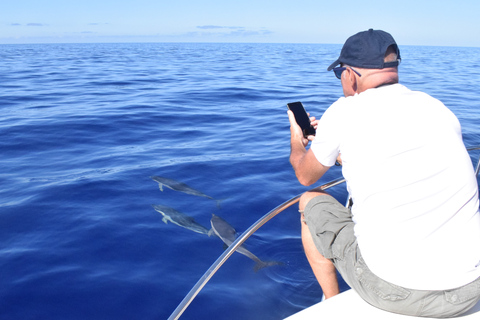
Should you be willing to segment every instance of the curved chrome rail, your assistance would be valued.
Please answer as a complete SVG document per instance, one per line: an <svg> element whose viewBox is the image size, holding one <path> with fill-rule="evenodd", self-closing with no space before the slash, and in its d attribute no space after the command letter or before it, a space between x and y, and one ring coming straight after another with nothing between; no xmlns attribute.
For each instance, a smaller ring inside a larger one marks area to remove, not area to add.
<svg viewBox="0 0 480 320"><path fill-rule="evenodd" d="M480 155L476 166L475 173L475 174L477 177L480 171ZM476 146L475 146L467 148L467 151L478 150L480 150L480 145Z"/></svg>
<svg viewBox="0 0 480 320"><path fill-rule="evenodd" d="M257 230L276 215L299 201L300 195L298 195L278 206L269 212L255 223L235 240L214 263L199 280L196 284L185 297L167 320L171 320L178 319L192 301L214 274L235 251L240 246ZM341 178L327 183L321 186L312 189L309 191L321 190L325 190L345 182L345 179Z"/></svg>
<svg viewBox="0 0 480 320"><path fill-rule="evenodd" d="M300 194L278 206L269 212L254 224L235 240L212 265L185 297L170 316L167 320L175 320L179 318L197 295L215 273L236 250L240 246L256 231L267 222L281 212L299 201L301 194ZM309 191L321 190L325 190L345 182L345 179L341 178L340 179L334 180L323 185L312 189ZM480 150L480 145L467 148L467 151ZM475 171L476 176L479 174L480 166L480 156Z"/></svg>

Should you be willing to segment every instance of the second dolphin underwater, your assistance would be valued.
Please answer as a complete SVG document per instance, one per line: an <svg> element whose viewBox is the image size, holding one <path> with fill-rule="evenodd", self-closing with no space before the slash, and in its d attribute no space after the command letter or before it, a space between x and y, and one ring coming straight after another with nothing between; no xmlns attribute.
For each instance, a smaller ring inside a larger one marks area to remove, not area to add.
<svg viewBox="0 0 480 320"><path fill-rule="evenodd" d="M155 210L163 215L162 220L166 225L169 221L179 226L190 230L198 233L205 234L209 235L209 230L195 221L192 217L186 215L172 208L166 206L160 205L151 205Z"/></svg>

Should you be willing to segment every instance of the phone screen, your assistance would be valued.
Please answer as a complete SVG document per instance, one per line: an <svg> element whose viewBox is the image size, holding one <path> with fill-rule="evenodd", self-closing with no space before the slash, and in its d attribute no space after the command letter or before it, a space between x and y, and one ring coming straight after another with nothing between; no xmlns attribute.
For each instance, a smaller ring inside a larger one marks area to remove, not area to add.
<svg viewBox="0 0 480 320"><path fill-rule="evenodd" d="M291 103L286 104L290 110L294 113L295 119L297 123L302 129L305 137L309 135L315 135L315 129L311 126L309 117L302 103L300 102L295 102Z"/></svg>

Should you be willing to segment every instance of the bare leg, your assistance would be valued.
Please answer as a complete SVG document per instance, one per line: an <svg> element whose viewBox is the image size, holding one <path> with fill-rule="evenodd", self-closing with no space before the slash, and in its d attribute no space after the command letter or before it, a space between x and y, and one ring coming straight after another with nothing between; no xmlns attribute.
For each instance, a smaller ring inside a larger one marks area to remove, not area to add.
<svg viewBox="0 0 480 320"><path fill-rule="evenodd" d="M307 225L304 221L303 212L301 218L301 231L302 241L306 256L315 276L321 287L326 299L333 297L339 293L339 288L335 266L330 260L323 257L317 249L313 241L313 238ZM301 196L299 209L302 213L304 209L309 200L316 196L321 195L329 196L324 193L308 192Z"/></svg>

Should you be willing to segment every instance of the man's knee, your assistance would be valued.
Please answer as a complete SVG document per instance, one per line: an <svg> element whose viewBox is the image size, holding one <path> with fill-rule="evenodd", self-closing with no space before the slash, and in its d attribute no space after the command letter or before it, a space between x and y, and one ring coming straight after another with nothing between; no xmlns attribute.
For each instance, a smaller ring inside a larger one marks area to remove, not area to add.
<svg viewBox="0 0 480 320"><path fill-rule="evenodd" d="M308 191L301 195L299 202L299 209L302 213L304 211L309 201L318 196L331 196L327 193L322 191Z"/></svg>

